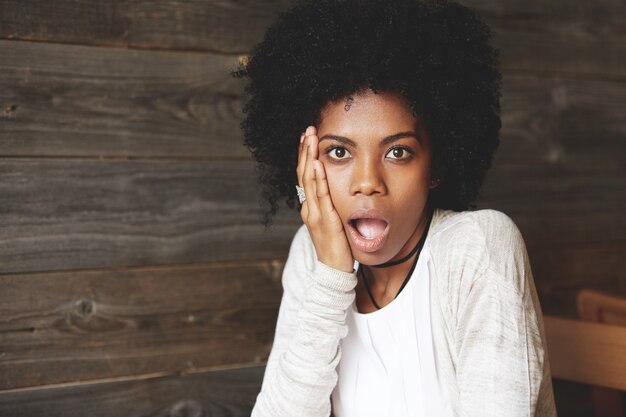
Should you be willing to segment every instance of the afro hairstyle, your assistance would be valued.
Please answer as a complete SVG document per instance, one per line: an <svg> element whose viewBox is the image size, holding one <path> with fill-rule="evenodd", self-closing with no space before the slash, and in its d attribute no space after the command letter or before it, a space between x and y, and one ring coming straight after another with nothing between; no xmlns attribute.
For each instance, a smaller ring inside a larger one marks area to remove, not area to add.
<svg viewBox="0 0 626 417"><path fill-rule="evenodd" d="M243 109L245 117L241 124L245 138L244 143L256 161L262 201L266 203L261 222L267 227L278 210L278 202L285 197L288 207L294 208L299 137L307 125L319 125L321 109L328 103L369 89L394 93L403 97L413 113L422 123L431 140L433 152L432 175L441 182L428 196L431 207L461 211L472 207L499 142L501 76L497 68L498 52L488 44L492 33L473 11L457 3L443 0L428 1L412 0L305 0L297 2L268 29L262 41L253 48L247 61L232 73L236 77L247 77L247 101Z"/></svg>

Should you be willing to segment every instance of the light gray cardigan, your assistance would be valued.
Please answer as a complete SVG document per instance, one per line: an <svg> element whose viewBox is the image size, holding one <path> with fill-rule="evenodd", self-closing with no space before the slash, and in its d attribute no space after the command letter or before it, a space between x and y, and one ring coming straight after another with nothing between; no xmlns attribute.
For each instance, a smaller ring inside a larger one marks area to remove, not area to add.
<svg viewBox="0 0 626 417"><path fill-rule="evenodd" d="M460 212L435 210L427 240L430 249L433 274L431 309L432 330L439 380L446 391L456 417L552 417L556 414L541 311L523 239L514 223L504 214L491 210ZM340 341L347 333L346 312L355 298L356 275L331 268L317 260L314 247L307 229L303 224L294 237L282 277L284 292L278 316L274 342L265 373L262 388L252 412L252 417L328 417L331 411L330 395L337 382L336 367L341 357Z"/></svg>

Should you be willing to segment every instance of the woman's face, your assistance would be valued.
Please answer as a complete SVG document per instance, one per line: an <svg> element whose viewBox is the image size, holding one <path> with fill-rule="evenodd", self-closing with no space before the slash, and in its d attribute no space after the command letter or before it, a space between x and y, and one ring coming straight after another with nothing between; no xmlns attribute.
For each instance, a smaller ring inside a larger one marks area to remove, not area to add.
<svg viewBox="0 0 626 417"><path fill-rule="evenodd" d="M317 128L319 140L319 160L323 163L327 177L332 201L343 223L353 255L357 261L365 265L374 265L401 258L409 252L419 239L426 215L426 205L431 183L431 148L428 136L400 96L388 93L367 91L329 104L322 109L321 122ZM358 209L375 209L368 213L385 219L351 221Z"/></svg>

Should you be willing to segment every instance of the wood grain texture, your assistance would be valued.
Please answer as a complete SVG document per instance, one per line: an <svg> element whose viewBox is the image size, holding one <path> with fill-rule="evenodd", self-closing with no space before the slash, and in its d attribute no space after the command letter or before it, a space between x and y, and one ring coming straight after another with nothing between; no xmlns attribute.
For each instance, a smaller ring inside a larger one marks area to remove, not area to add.
<svg viewBox="0 0 626 417"><path fill-rule="evenodd" d="M243 136L239 125L242 118L244 80L233 79L229 72L239 64L236 57L202 53L178 53L158 51L141 51L39 43L0 41L0 55L3 59L0 69L0 155L54 156L76 156L99 157L107 156L247 158L249 153L243 146Z"/></svg>
<svg viewBox="0 0 626 417"><path fill-rule="evenodd" d="M292 237L301 221L297 212L284 210L276 219L273 227L266 233L259 222L261 210L254 198L256 185L252 163L248 161L108 161L39 159L0 159L0 191L4 197L0 203L0 219L5 233L0 238L0 269L2 273L160 264L173 264L285 257ZM623 248L625 229L621 206L610 202L622 198L623 179L582 165L571 168L513 165L497 167L481 204L501 209L517 222L529 246L554 247L560 244L615 242ZM610 258L621 257L614 250ZM574 186L582 193L571 193Z"/></svg>
<svg viewBox="0 0 626 417"><path fill-rule="evenodd" d="M579 293L577 299L577 304L579 317L584 320L602 323L618 325L626 327L626 297L620 297L593 290L584 290Z"/></svg>
<svg viewBox="0 0 626 417"><path fill-rule="evenodd" d="M503 123L501 144L491 170L487 176L479 206L502 210L513 218L520 228L529 246L552 246L557 243L567 245L591 242L626 242L626 218L623 214L626 204L626 114L622 109L626 108L626 85L609 81L576 81L535 77L511 76L505 79L502 107Z"/></svg>
<svg viewBox="0 0 626 417"><path fill-rule="evenodd" d="M131 46L137 48L193 49L214 51L233 54L247 53L253 45L261 41L265 31L281 11L286 10L293 0L277 0L199 1L195 0L156 2L149 0L135 0L133 4L135 16L131 31L132 35Z"/></svg>
<svg viewBox="0 0 626 417"><path fill-rule="evenodd" d="M131 1L126 0L107 2L75 0L61 1L38 1L0 0L0 29L1 37L6 39L42 41L50 41L64 43L96 43L119 46L128 45L133 16L130 7Z"/></svg>
<svg viewBox="0 0 626 417"><path fill-rule="evenodd" d="M537 246L532 246L528 248L530 260L542 307L544 313L572 318L578 318L576 300L579 291L584 288L591 288L622 297L626 297L626 270L624 266L624 254L626 254L626 243L620 242L608 242L595 244L542 246L540 241Z"/></svg>
<svg viewBox="0 0 626 417"><path fill-rule="evenodd" d="M227 365L264 363L269 353L281 295L282 262L264 262L116 270L84 271L0 276L0 390L164 372L188 372Z"/></svg>
<svg viewBox="0 0 626 417"><path fill-rule="evenodd" d="M180 376L174 375L143 379L138 378L126 381L106 382L55 388L43 388L30 391L0 394L0 417L7 417L162 417L244 417L249 416L260 388L263 375L264 367L245 368L189 374Z"/></svg>
<svg viewBox="0 0 626 417"><path fill-rule="evenodd" d="M242 145L242 133L239 127L244 97L242 80L233 80L227 72L237 64L235 59L216 55L114 50L77 46L67 46L0 41L0 51L9 58L0 71L0 154L7 156L168 157L247 158L249 153ZM518 163L576 164L583 159L588 164L603 160L603 168L624 170L626 152L620 152L626 143L626 88L622 82L606 80L576 80L535 76L505 75L503 97L503 142L495 163Z"/></svg>
<svg viewBox="0 0 626 417"><path fill-rule="evenodd" d="M92 0L66 0L51 2L43 0L24 2L12 0L1 0L0 5L0 38L152 49L199 50L233 54L248 53L252 46L261 40L265 30L275 19L277 15L291 4L290 0L239 1L177 1L157 2L145 0L133 1L127 0L106 4ZM462 3L478 11L495 30L494 44L502 51L502 64L507 70L526 71L543 71L586 75L603 74L607 76L623 78L626 72L626 5L610 0L596 0L589 2L559 0L555 2L510 0L495 3L483 0L466 0Z"/></svg>
<svg viewBox="0 0 626 417"><path fill-rule="evenodd" d="M585 77L616 78L623 79L626 74L626 4L610 0L595 0L587 2L562 0L551 1L539 0L507 0L495 2L486 0L462 0L461 3L476 10L494 30L494 45L500 50L503 70L510 71L547 72L574 75Z"/></svg>
<svg viewBox="0 0 626 417"><path fill-rule="evenodd" d="M595 243L604 242L626 242L626 220L623 215L625 193L624 180L614 175L609 175L600 168L543 166L538 164L534 166L495 166L488 179L480 206L501 210L513 218L522 232L528 244L547 246L557 244L580 244L587 241Z"/></svg>
<svg viewBox="0 0 626 417"><path fill-rule="evenodd" d="M618 297L594 290L584 289L577 294L577 308L580 319L595 322L622 326L626 326L626 297ZM592 395L594 407L594 415L598 415L606 417L623 417L626 410L622 403L622 397L626 398L626 393L618 390L601 387L592 387Z"/></svg>
<svg viewBox="0 0 626 417"><path fill-rule="evenodd" d="M626 391L626 361L623 360L626 355L626 329L622 326L585 322L549 316L544 316L544 321L551 371L554 378L607 387Z"/></svg>
<svg viewBox="0 0 626 417"><path fill-rule="evenodd" d="M246 52L261 39L265 30L278 14L290 4L290 0L202 1L197 0L185 1L172 0L159 2L145 0L123 0L105 4L94 0L64 0L51 2L43 0L25 2L10 0L1 0L0 5L0 38L112 46L134 48L199 50L236 54Z"/></svg>
<svg viewBox="0 0 626 417"><path fill-rule="evenodd" d="M626 106L626 87L625 83L608 80L576 80L563 77L543 77L539 75L505 75L503 80L502 115L502 141L496 156L495 164L547 164L558 167L568 164L583 164L588 166L607 165L596 167L602 169L608 168L620 173L626 169L626 153L621 152L626 146L626 118L623 111Z"/></svg>
<svg viewBox="0 0 626 417"><path fill-rule="evenodd" d="M31 159L0 159L0 222L2 229L0 240L0 273L105 268L109 267L199 263L231 260L235 261L284 258L297 228L302 224L299 213L285 208L275 220L274 225L266 231L260 223L261 209L257 200L256 176L251 161L143 160Z"/></svg>

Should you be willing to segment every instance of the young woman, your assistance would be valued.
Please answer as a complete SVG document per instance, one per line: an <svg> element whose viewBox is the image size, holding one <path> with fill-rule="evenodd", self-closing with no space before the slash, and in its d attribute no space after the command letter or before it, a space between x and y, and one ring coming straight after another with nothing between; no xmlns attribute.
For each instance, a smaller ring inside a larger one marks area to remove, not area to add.
<svg viewBox="0 0 626 417"><path fill-rule="evenodd" d="M316 0L300 2L281 16L236 75L250 77L243 125L248 146L259 165L260 181L269 206L264 221L268 225L282 197L293 207L297 190L303 224L294 237L283 274L284 293L278 317L275 338L260 393L252 413L254 417L326 417L332 412L336 417L399 416L495 416L556 416L540 306L522 238L510 218L493 210L466 211L477 195L498 143L500 82L495 51L488 44L489 30L469 9L447 1L387 0Z"/></svg>

